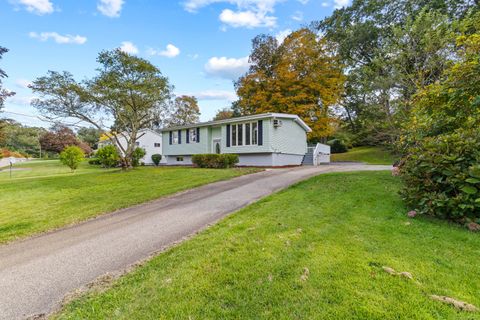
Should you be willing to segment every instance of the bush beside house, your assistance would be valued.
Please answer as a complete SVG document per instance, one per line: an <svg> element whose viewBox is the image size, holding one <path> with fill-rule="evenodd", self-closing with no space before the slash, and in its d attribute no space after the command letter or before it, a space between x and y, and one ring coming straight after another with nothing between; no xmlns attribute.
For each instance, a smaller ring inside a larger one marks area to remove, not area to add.
<svg viewBox="0 0 480 320"><path fill-rule="evenodd" d="M106 146L99 149L97 151L95 155L98 161L93 161L88 163L93 164L100 164L104 167L106 168L110 168L115 167L119 165L119 160L120 160L117 149L112 145L106 145Z"/></svg>
<svg viewBox="0 0 480 320"><path fill-rule="evenodd" d="M230 168L236 165L239 161L238 155L234 154L197 154L192 156L192 162L197 166L201 168Z"/></svg>
<svg viewBox="0 0 480 320"><path fill-rule="evenodd" d="M155 165L158 166L162 158L162 155L158 154L153 154L151 157L152 160Z"/></svg>

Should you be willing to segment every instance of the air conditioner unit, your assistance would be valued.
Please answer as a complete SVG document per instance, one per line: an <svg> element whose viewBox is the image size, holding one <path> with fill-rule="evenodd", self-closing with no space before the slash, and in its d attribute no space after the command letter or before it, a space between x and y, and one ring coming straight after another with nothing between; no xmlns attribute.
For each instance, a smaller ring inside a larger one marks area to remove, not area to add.
<svg viewBox="0 0 480 320"><path fill-rule="evenodd" d="M273 119L273 126L276 127L281 127L282 125L282 121L278 119Z"/></svg>

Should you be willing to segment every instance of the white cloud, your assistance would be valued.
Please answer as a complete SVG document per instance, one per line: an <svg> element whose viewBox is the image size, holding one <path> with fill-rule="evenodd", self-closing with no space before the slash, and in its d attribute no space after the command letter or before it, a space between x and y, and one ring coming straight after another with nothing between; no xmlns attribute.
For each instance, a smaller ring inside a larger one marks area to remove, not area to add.
<svg viewBox="0 0 480 320"><path fill-rule="evenodd" d="M125 41L121 43L120 50L126 53L131 54L138 54L139 52L138 48L131 42L127 41Z"/></svg>
<svg viewBox="0 0 480 320"><path fill-rule="evenodd" d="M15 85L19 88L24 88L24 89L28 88L29 85L33 83L32 82L28 80L24 79L18 79L15 81Z"/></svg>
<svg viewBox="0 0 480 320"><path fill-rule="evenodd" d="M104 15L110 17L119 17L124 3L124 0L100 0L98 4L97 5L97 9Z"/></svg>
<svg viewBox="0 0 480 320"><path fill-rule="evenodd" d="M165 50L159 51L151 48L147 50L147 54L152 55L157 55L164 56L170 58L172 58L178 56L180 53L180 49L176 47L176 46L172 44L168 44Z"/></svg>
<svg viewBox="0 0 480 320"><path fill-rule="evenodd" d="M205 71L210 75L222 78L235 80L242 75L247 71L249 67L248 56L246 57L240 58L214 57L210 58L205 65Z"/></svg>
<svg viewBox="0 0 480 320"><path fill-rule="evenodd" d="M53 39L56 43L63 44L84 44L87 40L87 38L83 36L77 35L71 35L67 34L65 35L61 35L56 32L44 32L38 33L34 32L30 32L29 35L32 39L33 38L37 39L41 41L46 41L49 39Z"/></svg>
<svg viewBox="0 0 480 320"><path fill-rule="evenodd" d="M284 40L292 31L291 29L286 29L279 32L274 36L280 45Z"/></svg>
<svg viewBox="0 0 480 320"><path fill-rule="evenodd" d="M310 1L308 0L299 0L297 1L304 5L305 5Z"/></svg>
<svg viewBox="0 0 480 320"><path fill-rule="evenodd" d="M292 16L291 18L296 21L302 21L303 19L303 12L300 11L296 11Z"/></svg>
<svg viewBox="0 0 480 320"><path fill-rule="evenodd" d="M53 3L48 0L18 0L14 3L21 5L23 5L27 11L40 15L53 13L54 11Z"/></svg>
<svg viewBox="0 0 480 320"><path fill-rule="evenodd" d="M29 96L15 95L9 98L8 98L7 102L10 104L19 105L21 106L26 105L30 105L33 100L39 98L35 96Z"/></svg>
<svg viewBox="0 0 480 320"><path fill-rule="evenodd" d="M188 0L183 3L185 10L192 12L196 12L201 8L216 3L226 3L236 6L236 10L226 9L222 10L219 19L227 25L234 27L245 27L249 28L260 27L275 27L276 25L277 17L273 16L275 5L285 0Z"/></svg>
<svg viewBox="0 0 480 320"><path fill-rule="evenodd" d="M330 5L330 3L326 2L322 2L321 5L323 7L329 7Z"/></svg>
<svg viewBox="0 0 480 320"><path fill-rule="evenodd" d="M349 6L350 2L350 0L334 0L334 8L339 9L343 7Z"/></svg>
<svg viewBox="0 0 480 320"><path fill-rule="evenodd" d="M190 54L187 56L193 60L195 60L199 58L199 54L197 53L193 54Z"/></svg>
<svg viewBox="0 0 480 320"><path fill-rule="evenodd" d="M219 17L220 21L228 25L236 28L239 27L245 27L249 28L260 27L275 27L277 17L269 16L264 12L244 11L239 11L235 12L229 9L224 9Z"/></svg>
<svg viewBox="0 0 480 320"><path fill-rule="evenodd" d="M223 100L234 101L237 99L237 95L234 92L225 90L206 90L191 94L191 95L195 96L198 100Z"/></svg>

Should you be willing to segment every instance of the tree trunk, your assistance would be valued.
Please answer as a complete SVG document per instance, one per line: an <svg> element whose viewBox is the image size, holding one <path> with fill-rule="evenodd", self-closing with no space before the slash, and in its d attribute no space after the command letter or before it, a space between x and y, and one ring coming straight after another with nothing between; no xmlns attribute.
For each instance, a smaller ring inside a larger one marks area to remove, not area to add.
<svg viewBox="0 0 480 320"><path fill-rule="evenodd" d="M133 168L131 161L131 158L125 155L126 156L121 157L121 164L122 170L127 170Z"/></svg>

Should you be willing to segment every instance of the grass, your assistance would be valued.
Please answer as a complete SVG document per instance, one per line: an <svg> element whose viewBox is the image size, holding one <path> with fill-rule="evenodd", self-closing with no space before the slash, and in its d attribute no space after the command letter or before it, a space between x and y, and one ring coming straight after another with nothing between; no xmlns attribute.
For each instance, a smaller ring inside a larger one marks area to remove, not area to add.
<svg viewBox="0 0 480 320"><path fill-rule="evenodd" d="M388 172L364 172L321 175L266 198L232 215L190 240L159 255L129 274L119 279L109 288L103 291L93 291L68 304L55 319L405 319L480 319L480 314L457 311L452 307L430 299L429 294L446 295L480 306L480 269L477 264L480 253L480 236L446 222L424 218L409 219L397 192L401 183ZM382 266L389 266L399 271L407 271L413 274L414 280L388 274L382 270Z"/></svg>
<svg viewBox="0 0 480 320"><path fill-rule="evenodd" d="M142 167L126 172L116 169L108 170L82 163L77 172L72 175L69 168L61 165L58 160L35 161L19 164L14 166L25 170L13 171L11 180L8 171L0 171L0 243L82 221L107 212L127 207L211 182L227 179L254 171L254 169L203 169L179 167Z"/></svg>
<svg viewBox="0 0 480 320"><path fill-rule="evenodd" d="M380 164L391 165L397 159L391 153L384 149L380 147L358 147L350 149L347 153L331 154L331 162L346 161L363 162L369 164Z"/></svg>

